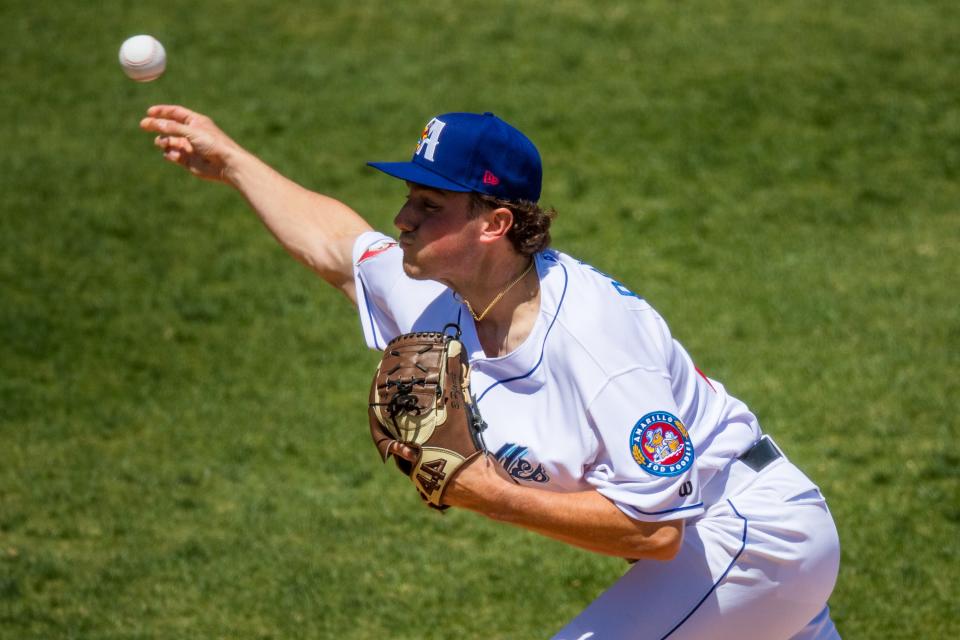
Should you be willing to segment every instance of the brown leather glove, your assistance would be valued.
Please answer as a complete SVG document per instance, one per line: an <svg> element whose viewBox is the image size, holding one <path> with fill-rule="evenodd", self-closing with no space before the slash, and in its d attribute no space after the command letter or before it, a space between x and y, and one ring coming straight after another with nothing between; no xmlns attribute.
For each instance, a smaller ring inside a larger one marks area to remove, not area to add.
<svg viewBox="0 0 960 640"><path fill-rule="evenodd" d="M398 336L387 345L371 387L369 405L369 419L372 438L385 462L390 456L395 442L414 448L418 455L414 463L396 456L397 466L410 477L423 499L431 506L444 510L443 494L451 479L471 459L486 452L481 435L486 426L479 414L469 388L469 364L463 345L459 340L459 328L448 324L456 329L456 335L440 332L419 332Z"/></svg>

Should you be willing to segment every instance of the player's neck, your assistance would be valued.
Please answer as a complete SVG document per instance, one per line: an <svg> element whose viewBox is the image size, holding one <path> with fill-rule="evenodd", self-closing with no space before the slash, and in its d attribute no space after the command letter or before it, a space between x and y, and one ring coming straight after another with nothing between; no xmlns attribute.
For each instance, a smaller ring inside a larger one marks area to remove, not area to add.
<svg viewBox="0 0 960 640"><path fill-rule="evenodd" d="M511 352L523 342L533 329L539 311L540 295L539 278L532 257L517 256L498 268L493 268L479 272L483 277L478 278L477 286L461 293L474 320L478 337L485 353L491 357L501 356ZM489 277L494 273L503 275L499 277Z"/></svg>
<svg viewBox="0 0 960 640"><path fill-rule="evenodd" d="M475 322L481 322L498 307L502 307L504 302L517 298L514 289L522 289L521 283L533 269L534 262L532 257L524 256L512 256L506 260L491 260L481 261L473 270L470 285L457 289Z"/></svg>

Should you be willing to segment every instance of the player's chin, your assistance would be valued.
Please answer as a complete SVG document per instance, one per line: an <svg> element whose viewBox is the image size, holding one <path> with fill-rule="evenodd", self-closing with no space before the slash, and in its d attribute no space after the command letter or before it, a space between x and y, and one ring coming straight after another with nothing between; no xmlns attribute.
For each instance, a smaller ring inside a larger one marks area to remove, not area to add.
<svg viewBox="0 0 960 640"><path fill-rule="evenodd" d="M421 280L430 279L430 275L426 271L421 263L417 260L417 256L413 250L408 248L404 248L402 264L404 272L411 279Z"/></svg>

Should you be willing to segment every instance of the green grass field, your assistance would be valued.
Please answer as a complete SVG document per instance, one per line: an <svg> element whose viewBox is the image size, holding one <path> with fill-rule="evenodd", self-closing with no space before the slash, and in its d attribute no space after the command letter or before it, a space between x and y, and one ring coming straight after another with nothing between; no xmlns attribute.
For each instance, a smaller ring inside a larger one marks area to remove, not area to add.
<svg viewBox="0 0 960 640"><path fill-rule="evenodd" d="M348 303L288 257L230 189L200 182L163 161L137 125L147 105L175 101L207 113L241 142L298 182L345 200L385 231L401 201L404 187L364 166L366 160L405 159L428 117L450 110L493 111L532 135L545 161L544 202L559 209L554 245L611 273L653 302L704 370L749 404L791 457L823 487L837 521L843 547L841 574L830 606L844 638L948 638L960 636L960 429L955 406L960 390L960 256L960 6L954 1L596 1L270 2L62 3L7 0L0 8L3 55L0 251L0 639L317 638L547 638L626 568L621 561L595 556L461 512L431 513L368 443L365 401L375 353L363 350L358 320ZM167 75L152 84L133 84L118 69L117 50L124 37L145 31L162 39L170 56Z"/></svg>

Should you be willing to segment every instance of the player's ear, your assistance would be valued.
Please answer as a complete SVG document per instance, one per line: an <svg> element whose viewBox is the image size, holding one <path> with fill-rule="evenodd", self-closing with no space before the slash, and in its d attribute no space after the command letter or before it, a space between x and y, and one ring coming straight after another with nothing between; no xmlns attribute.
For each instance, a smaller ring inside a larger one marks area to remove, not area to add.
<svg viewBox="0 0 960 640"><path fill-rule="evenodd" d="M480 240L482 242L493 242L506 237L508 231L512 228L514 220L513 212L509 208L501 207L488 210L480 214L482 222Z"/></svg>

